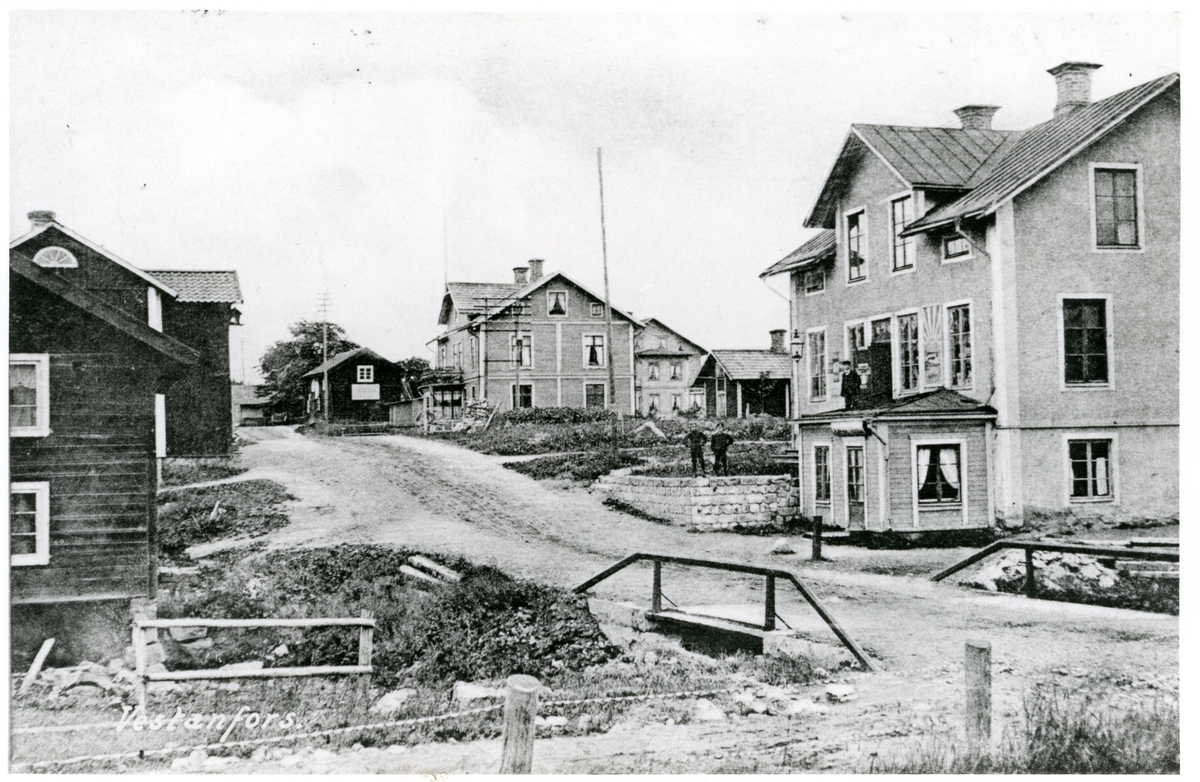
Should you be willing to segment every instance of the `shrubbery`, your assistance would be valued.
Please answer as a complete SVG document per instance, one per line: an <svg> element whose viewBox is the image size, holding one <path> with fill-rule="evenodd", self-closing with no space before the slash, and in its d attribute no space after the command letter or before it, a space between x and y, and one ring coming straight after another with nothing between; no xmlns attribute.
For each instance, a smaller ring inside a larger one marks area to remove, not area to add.
<svg viewBox="0 0 1200 782"><path fill-rule="evenodd" d="M288 518L280 506L286 501L295 499L282 485L270 480L253 480L199 488L183 489L162 494L158 499L158 533L161 552L170 559L182 559L187 547L231 536L261 536L288 523Z"/></svg>
<svg viewBox="0 0 1200 782"><path fill-rule="evenodd" d="M642 464L642 459L637 456L612 450L562 455L553 455L525 461L504 463L504 467L539 480L558 478L568 478L572 480L591 482L608 473L621 468Z"/></svg>

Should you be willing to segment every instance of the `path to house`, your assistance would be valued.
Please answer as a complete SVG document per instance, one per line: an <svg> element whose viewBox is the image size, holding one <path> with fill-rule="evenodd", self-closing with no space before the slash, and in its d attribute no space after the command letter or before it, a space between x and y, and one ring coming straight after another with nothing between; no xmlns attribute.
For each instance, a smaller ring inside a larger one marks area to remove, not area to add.
<svg viewBox="0 0 1200 782"><path fill-rule="evenodd" d="M996 595L928 581L928 574L966 555L967 549L877 552L847 547L826 547L834 563L811 564L807 542L796 538L796 556L767 556L771 539L730 534L690 534L680 528L643 521L605 508L600 497L586 491L541 483L507 469L491 458L440 441L400 436L361 438L308 438L281 427L243 429L246 478L270 478L283 482L298 499L291 509L292 523L267 539L272 549L348 543L374 543L456 554L497 567L514 576L571 587L633 551L656 552L790 568L810 584L850 634L886 667L887 675L858 675L864 703L906 703L915 699L951 710L960 709L963 643L970 638L992 641L1000 701L1016 698L1029 677L1072 672L1123 671L1169 683L1178 681L1178 618L1171 616ZM678 604L701 605L761 604L761 579L665 568L664 592ZM647 604L650 581L648 564L643 571L632 569L598 586L596 594ZM790 623L832 638L804 604L781 591L779 611ZM869 571L894 572L908 565L913 575L885 575Z"/></svg>

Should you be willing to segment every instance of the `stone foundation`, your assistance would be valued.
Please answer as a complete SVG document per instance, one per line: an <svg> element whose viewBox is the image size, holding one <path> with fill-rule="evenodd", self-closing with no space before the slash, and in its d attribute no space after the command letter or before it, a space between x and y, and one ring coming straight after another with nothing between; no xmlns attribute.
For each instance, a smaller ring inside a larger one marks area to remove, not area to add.
<svg viewBox="0 0 1200 782"><path fill-rule="evenodd" d="M609 475L601 478L594 487L651 516L698 531L713 531L741 527L757 527L786 524L799 519L800 511L791 476L730 476L699 478L667 478L627 475Z"/></svg>

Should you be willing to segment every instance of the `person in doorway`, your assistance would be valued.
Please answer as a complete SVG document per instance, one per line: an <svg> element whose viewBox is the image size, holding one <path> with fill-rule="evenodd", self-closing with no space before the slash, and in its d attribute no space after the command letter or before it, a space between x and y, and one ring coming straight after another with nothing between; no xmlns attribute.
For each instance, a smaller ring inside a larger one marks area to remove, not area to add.
<svg viewBox="0 0 1200 782"><path fill-rule="evenodd" d="M729 476L727 457L727 451L734 441L734 437L726 431L723 423L718 423L717 428L710 440L710 445L714 458L713 470L714 475L723 474Z"/></svg>
<svg viewBox="0 0 1200 782"><path fill-rule="evenodd" d="M848 361L844 361L841 394L845 402L845 409L856 409L859 405L859 399L861 387L861 378L852 363Z"/></svg>
<svg viewBox="0 0 1200 782"><path fill-rule="evenodd" d="M690 450L693 474L693 478L698 475L706 475L706 467L703 452L704 445L708 442L708 437L701 429L695 428L688 432L684 439Z"/></svg>

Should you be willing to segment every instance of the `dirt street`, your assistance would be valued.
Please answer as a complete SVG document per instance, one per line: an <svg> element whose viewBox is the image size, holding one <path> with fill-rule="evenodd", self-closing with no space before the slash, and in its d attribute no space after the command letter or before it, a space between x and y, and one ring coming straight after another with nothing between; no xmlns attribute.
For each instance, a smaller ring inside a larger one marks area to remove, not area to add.
<svg viewBox="0 0 1200 782"><path fill-rule="evenodd" d="M1031 678L1121 671L1178 686L1178 618L1173 616L1033 600L929 582L928 574L965 556L967 548L887 553L827 545L828 563L810 563L808 541L793 539L796 555L767 555L772 539L724 533L690 534L680 528L644 521L608 509L589 491L541 483L504 468L498 459L436 441L400 436L334 439L306 438L282 427L241 429L249 478L270 478L284 483L298 499L291 509L292 523L267 539L272 548L354 543L386 544L457 554L496 566L511 575L571 587L635 550L786 567L810 585L848 632L883 665L885 674L848 674L863 697L838 707L846 730L837 753L866 738L883 717L895 718L916 704L920 710L954 714L961 708L963 643L970 639L992 642L999 714L1015 715L1021 689ZM762 579L665 567L663 592L680 605L761 605ZM649 565L632 569L596 587L596 595L649 604ZM781 590L778 611L788 622L834 641L797 595ZM560 740L578 745L579 758L606 745L604 740ZM564 756L553 770L584 770ZM699 726L673 726L680 733L696 732ZM549 754L574 756L566 747Z"/></svg>

